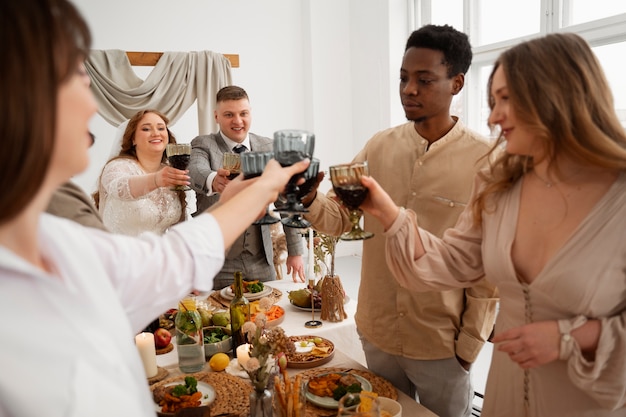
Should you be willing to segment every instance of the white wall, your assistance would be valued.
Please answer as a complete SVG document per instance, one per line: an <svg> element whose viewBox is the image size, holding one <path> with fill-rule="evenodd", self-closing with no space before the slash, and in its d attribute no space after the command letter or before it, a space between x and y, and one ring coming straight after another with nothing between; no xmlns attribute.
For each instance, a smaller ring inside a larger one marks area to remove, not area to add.
<svg viewBox="0 0 626 417"><path fill-rule="evenodd" d="M276 129L299 128L313 131L317 138L315 154L321 161L323 170L334 163L348 162L374 132L404 121L397 90L400 63L406 36L406 0L182 0L173 2L162 0L73 0L91 26L94 49L119 49L133 51L179 51L208 50L240 56L240 68L232 69L233 83L244 87L250 96L253 113L252 131L270 137ZM116 129L97 115L90 126L98 138L90 152L92 160L89 169L74 180L88 192L92 192L101 169L107 159ZM172 128L180 142L189 142L197 133L196 110L194 106ZM141 78L149 74L150 68L134 67ZM329 189L329 183L324 183L321 190Z"/></svg>

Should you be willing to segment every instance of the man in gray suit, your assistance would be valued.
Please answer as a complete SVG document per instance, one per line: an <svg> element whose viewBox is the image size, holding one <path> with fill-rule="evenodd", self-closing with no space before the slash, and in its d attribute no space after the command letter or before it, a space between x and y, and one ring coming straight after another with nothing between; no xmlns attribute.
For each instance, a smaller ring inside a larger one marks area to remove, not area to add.
<svg viewBox="0 0 626 417"><path fill-rule="evenodd" d="M219 200L219 194L229 182L229 171L221 168L224 152L269 151L273 149L272 139L248 132L251 124L251 113L248 95L242 88L235 86L227 86L217 92L215 118L220 130L216 133L199 136L192 140L192 150L189 171L192 188L196 191L197 203L197 211L194 215L202 212ZM273 257L272 241L270 227L252 225L237 240L228 251L223 268L214 280L214 289L220 289L232 283L234 271L242 271L245 278L268 281L276 279ZM302 239L296 229L285 227L288 255L286 263L287 273L292 273L294 281L298 278L304 282L304 267L302 257L303 250Z"/></svg>

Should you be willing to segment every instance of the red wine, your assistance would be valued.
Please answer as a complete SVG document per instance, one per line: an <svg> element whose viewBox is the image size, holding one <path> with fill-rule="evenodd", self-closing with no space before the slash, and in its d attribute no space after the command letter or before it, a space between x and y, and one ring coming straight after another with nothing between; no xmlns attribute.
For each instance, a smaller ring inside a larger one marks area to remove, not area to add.
<svg viewBox="0 0 626 417"><path fill-rule="evenodd" d="M190 162L190 155L188 154L183 154L181 155L173 155L168 157L169 162L171 166L177 169L182 170L186 170Z"/></svg>
<svg viewBox="0 0 626 417"><path fill-rule="evenodd" d="M284 167L290 166L306 158L308 156L304 152L292 150L293 151L288 151L276 152L275 155L276 160Z"/></svg>
<svg viewBox="0 0 626 417"><path fill-rule="evenodd" d="M230 180L232 180L238 176L240 172L238 171L236 172L230 171L231 173L226 177Z"/></svg>
<svg viewBox="0 0 626 417"><path fill-rule="evenodd" d="M365 199L368 193L368 189L361 185L343 185L339 186L333 186L334 191L340 198L345 205L350 209L357 209L362 203Z"/></svg>
<svg viewBox="0 0 626 417"><path fill-rule="evenodd" d="M262 172L257 172L259 173L244 173L244 180L250 179L258 177L262 175Z"/></svg>

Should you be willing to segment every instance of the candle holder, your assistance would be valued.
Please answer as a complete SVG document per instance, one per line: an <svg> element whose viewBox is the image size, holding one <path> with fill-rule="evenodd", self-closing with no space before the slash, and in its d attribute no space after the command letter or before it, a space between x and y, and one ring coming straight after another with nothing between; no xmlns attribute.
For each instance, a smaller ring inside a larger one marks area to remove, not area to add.
<svg viewBox="0 0 626 417"><path fill-rule="evenodd" d="M306 328L317 328L322 326L322 322L315 319L314 287L315 286L314 263L314 250L313 229L309 227L308 232L308 250L309 250L307 274L308 276L308 285L311 290L311 307L312 319L304 323Z"/></svg>
<svg viewBox="0 0 626 417"><path fill-rule="evenodd" d="M321 327L323 323L319 320L315 320L315 309L314 294L313 289L315 284L314 279L309 279L309 286L311 289L311 307L312 319L308 321L305 322L305 327L308 328L316 328Z"/></svg>

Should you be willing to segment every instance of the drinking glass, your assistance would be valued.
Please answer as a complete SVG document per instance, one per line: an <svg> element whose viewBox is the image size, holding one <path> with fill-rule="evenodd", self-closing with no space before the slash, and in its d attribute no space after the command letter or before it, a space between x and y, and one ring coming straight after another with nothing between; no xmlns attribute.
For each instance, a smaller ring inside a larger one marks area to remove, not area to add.
<svg viewBox="0 0 626 417"><path fill-rule="evenodd" d="M368 392L362 392L360 393L348 393L339 400L338 411L337 417L380 417L380 407L377 397Z"/></svg>
<svg viewBox="0 0 626 417"><path fill-rule="evenodd" d="M169 164L173 167L180 170L187 170L190 162L191 144L187 143L183 144L178 144L168 143L166 147L166 155L168 159ZM179 191L186 191L192 189L185 185L176 185L171 188L172 190Z"/></svg>
<svg viewBox="0 0 626 417"><path fill-rule="evenodd" d="M337 165L329 167L330 176L335 194L340 198L343 203L350 211L350 220L352 224L352 229L339 237L343 240L362 240L374 237L373 233L362 230L359 224L362 214L362 212L359 207L365 199L368 193L368 189L361 184L361 177L369 174L367 161L363 162Z"/></svg>
<svg viewBox="0 0 626 417"><path fill-rule="evenodd" d="M274 133L274 140L273 142L275 158L283 167L290 166L306 158L312 158L315 142L315 137L312 133L302 130L282 130ZM286 203L276 211L288 213L288 217L282 219L283 224L291 227L295 227L304 228L309 226L308 222L304 225L305 221L299 222L294 217L294 213L304 213L309 211L303 207L299 193L300 187L296 184L306 171L303 172L295 175L289 181L286 188L285 195ZM297 226L290 226L294 221L300 225Z"/></svg>
<svg viewBox="0 0 626 417"><path fill-rule="evenodd" d="M227 178L231 180L238 176L241 171L241 154L233 152L227 152L223 154L223 159L222 168L231 171Z"/></svg>
<svg viewBox="0 0 626 417"><path fill-rule="evenodd" d="M273 158L274 156L273 152L246 152L241 154L241 169L244 176L244 180L260 176L262 173L269 160ZM268 206L263 217L253 223L255 225L266 225L280 222L280 219L270 215Z"/></svg>
<svg viewBox="0 0 626 417"><path fill-rule="evenodd" d="M297 197L298 201L301 201L311 190L316 183L319 170L319 165L320 161L316 158L312 158L309 166L305 172L304 175L305 182L298 186ZM296 228L307 228L311 226L310 223L303 218L300 213L294 212L290 217L283 219L283 224L286 226ZM276 211L284 211L287 203L287 197L284 195L279 195L279 200L275 203Z"/></svg>

